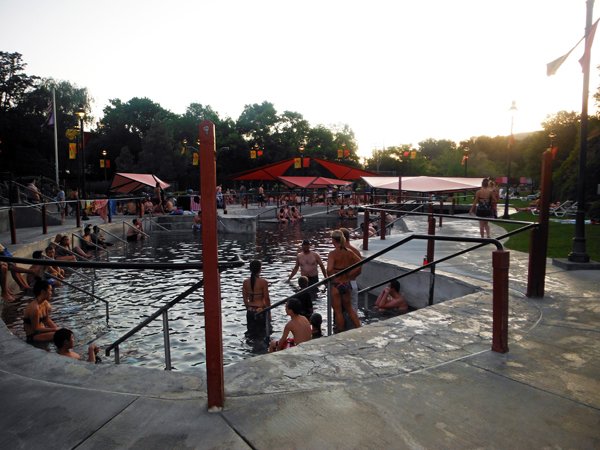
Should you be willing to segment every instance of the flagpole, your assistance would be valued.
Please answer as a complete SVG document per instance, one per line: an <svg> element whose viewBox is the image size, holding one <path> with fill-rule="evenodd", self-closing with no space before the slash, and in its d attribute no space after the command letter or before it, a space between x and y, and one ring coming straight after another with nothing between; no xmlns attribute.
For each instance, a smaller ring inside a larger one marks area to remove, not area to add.
<svg viewBox="0 0 600 450"><path fill-rule="evenodd" d="M568 260L572 262L585 263L589 263L590 258L586 250L585 225L585 184L587 156L587 134L588 112L589 82L589 72L591 61L591 56L588 52L588 43L591 47L591 40L590 32L592 25L592 17L594 0L586 0L586 19L585 42L586 52L584 56L583 72L584 74L582 107L579 164L578 183L578 194L575 230L575 234L573 241L572 253L568 255ZM587 61L585 58L587 53Z"/></svg>
<svg viewBox="0 0 600 450"><path fill-rule="evenodd" d="M57 122L56 109L55 92L55 88L53 88L52 97L53 111L54 133L55 155L55 175L57 188L59 185L59 166L58 153L57 130Z"/></svg>

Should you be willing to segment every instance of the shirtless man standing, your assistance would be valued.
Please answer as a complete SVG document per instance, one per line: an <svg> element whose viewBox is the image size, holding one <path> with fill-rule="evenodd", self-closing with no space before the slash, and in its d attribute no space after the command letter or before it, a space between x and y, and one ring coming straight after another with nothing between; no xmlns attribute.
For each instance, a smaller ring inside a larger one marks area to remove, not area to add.
<svg viewBox="0 0 600 450"><path fill-rule="evenodd" d="M360 275L362 271L362 265L358 270L356 274L350 277L350 282L352 287L351 296L351 302L353 307L355 311L358 311L358 292L356 279L358 275ZM355 247L350 244L350 231L345 228L340 228L340 230L344 236L346 240L345 247L351 251L355 254L362 260L362 256L359 250Z"/></svg>
<svg viewBox="0 0 600 450"><path fill-rule="evenodd" d="M301 272L301 276L306 276L308 279L308 286L311 286L319 281L318 272L318 265L320 267L324 277L327 278L326 270L318 253L310 250L310 242L308 239L304 239L302 243L302 252L297 254L296 264L286 282L290 282L300 268Z"/></svg>

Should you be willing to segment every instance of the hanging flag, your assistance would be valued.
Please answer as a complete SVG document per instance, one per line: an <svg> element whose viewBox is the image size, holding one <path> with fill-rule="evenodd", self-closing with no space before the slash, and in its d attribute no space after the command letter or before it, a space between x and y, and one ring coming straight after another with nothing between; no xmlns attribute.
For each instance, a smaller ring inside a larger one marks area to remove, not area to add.
<svg viewBox="0 0 600 450"><path fill-rule="evenodd" d="M304 166L305 168L309 167L310 158L304 158L303 168Z"/></svg>
<svg viewBox="0 0 600 450"><path fill-rule="evenodd" d="M416 151L412 151L414 152L411 152L411 159L416 159L417 152Z"/></svg>
<svg viewBox="0 0 600 450"><path fill-rule="evenodd" d="M564 62L575 48L586 38L585 34L570 51L566 54L547 64L547 77L555 74L559 68ZM589 54L588 50L591 50L591 43L592 43L596 27L598 19L595 24L590 28L590 39L588 39L589 49L587 44L586 49L584 55L580 61L583 67L582 59L584 63L586 62L584 59L587 53L589 64Z"/></svg>
<svg viewBox="0 0 600 450"><path fill-rule="evenodd" d="M256 151L252 150L251 151L251 159L256 159Z"/></svg>
<svg viewBox="0 0 600 450"><path fill-rule="evenodd" d="M193 165L198 165L198 153L194 153L193 156Z"/></svg>
<svg viewBox="0 0 600 450"><path fill-rule="evenodd" d="M181 155L183 155L186 151L186 147L184 147L186 146L182 147Z"/></svg>
<svg viewBox="0 0 600 450"><path fill-rule="evenodd" d="M461 166L462 165L464 165L466 160L468 159L468 155L465 155L462 160Z"/></svg>
<svg viewBox="0 0 600 450"><path fill-rule="evenodd" d="M344 153L346 153L343 155L347 158L348 158L350 154L350 150L348 149L346 149Z"/></svg>
<svg viewBox="0 0 600 450"><path fill-rule="evenodd" d="M106 168L110 168L110 160L105 160L105 166Z"/></svg>
<svg viewBox="0 0 600 450"><path fill-rule="evenodd" d="M52 125L54 124L53 105L52 100L49 99L48 102L46 110L46 114L45 114L47 118L41 128L43 129L46 126Z"/></svg>
<svg viewBox="0 0 600 450"><path fill-rule="evenodd" d="M100 168L104 168L105 167L104 160L100 160Z"/></svg>
<svg viewBox="0 0 600 450"><path fill-rule="evenodd" d="M75 159L76 157L77 152L76 143L69 143L69 159Z"/></svg>
<svg viewBox="0 0 600 450"><path fill-rule="evenodd" d="M338 149L338 158L342 158L343 156L343 151L342 149Z"/></svg>
<svg viewBox="0 0 600 450"><path fill-rule="evenodd" d="M257 153L258 157L262 156L263 155L263 151L261 150L260 149Z"/></svg>
<svg viewBox="0 0 600 450"><path fill-rule="evenodd" d="M403 154L403 157L407 157L411 154L410 153L409 151L405 151Z"/></svg>
<svg viewBox="0 0 600 450"><path fill-rule="evenodd" d="M301 168L301 158L294 158L294 168L296 169Z"/></svg>
<svg viewBox="0 0 600 450"><path fill-rule="evenodd" d="M508 145L508 149L509 148L512 146L514 146L514 136L515 135L511 134Z"/></svg>
<svg viewBox="0 0 600 450"><path fill-rule="evenodd" d="M582 67L582 72L584 73L589 70L589 66L591 50L595 34L599 19L591 26L586 42L584 54L579 62Z"/></svg>
<svg viewBox="0 0 600 450"><path fill-rule="evenodd" d="M557 147L553 147L552 150L553 160L555 159L557 150Z"/></svg>

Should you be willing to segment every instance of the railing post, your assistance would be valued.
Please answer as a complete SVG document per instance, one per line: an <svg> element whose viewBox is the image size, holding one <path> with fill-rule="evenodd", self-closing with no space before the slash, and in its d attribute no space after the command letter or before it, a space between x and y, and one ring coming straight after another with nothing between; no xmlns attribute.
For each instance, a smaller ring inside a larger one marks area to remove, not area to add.
<svg viewBox="0 0 600 450"><path fill-rule="evenodd" d="M120 355L119 348L117 345L114 349L115 359L115 364L118 365L120 364Z"/></svg>
<svg viewBox="0 0 600 450"><path fill-rule="evenodd" d="M381 240L385 240L386 226L386 219L385 221L386 213L383 211L381 211L380 214L380 233L381 231L380 238Z"/></svg>
<svg viewBox="0 0 600 450"><path fill-rule="evenodd" d="M332 335L332 300L332 282L328 280L327 285L327 335L330 336Z"/></svg>
<svg viewBox="0 0 600 450"><path fill-rule="evenodd" d="M509 286L509 270L510 252L497 250L493 252L493 327L492 350L501 353L505 353L509 351L508 344L508 326Z"/></svg>
<svg viewBox="0 0 600 450"><path fill-rule="evenodd" d="M440 213L442 216L443 212L443 204L444 204L443 200L440 200ZM441 229L442 225L442 218L440 215L439 220L439 226Z"/></svg>
<svg viewBox="0 0 600 450"><path fill-rule="evenodd" d="M166 310L162 312L163 322L163 333L164 337L165 355L165 360L166 370L171 371L171 358L170 347L169 330L168 311Z"/></svg>
<svg viewBox="0 0 600 450"><path fill-rule="evenodd" d="M43 228L42 232L43 234L47 234L48 233L47 226L47 209L45 204L43 204L42 207L42 228Z"/></svg>
<svg viewBox="0 0 600 450"><path fill-rule="evenodd" d="M546 266L549 226L549 209L552 171L552 156L551 152L545 152L542 156L542 172L540 200L539 228L530 230L530 247L527 290L526 297L544 298Z"/></svg>
<svg viewBox="0 0 600 450"><path fill-rule="evenodd" d="M455 214L455 199L453 195L452 199L451 208L451 215L454 216Z"/></svg>
<svg viewBox="0 0 600 450"><path fill-rule="evenodd" d="M16 233L16 224L14 214L14 209L11 207L9 211L9 219L11 234L11 238L12 244L16 244L18 243Z"/></svg>
<svg viewBox="0 0 600 450"><path fill-rule="evenodd" d="M208 411L221 411L224 405L224 380L221 303L220 278L218 267L218 245L217 222L216 187L216 160L215 127L211 121L205 120L199 124L199 136L200 144L199 153L202 205L202 240L204 291L205 317L207 386L208 396Z"/></svg>
<svg viewBox="0 0 600 450"><path fill-rule="evenodd" d="M429 297L428 302L429 306L433 305L434 300L435 278L435 274L436 266L431 264L430 269L430 282ZM428 266L434 259L435 242L433 239L429 239L427 245L427 256ZM435 218L431 216L428 219L428 234L434 237L435 233Z"/></svg>
<svg viewBox="0 0 600 450"><path fill-rule="evenodd" d="M77 227L80 228L81 226L81 205L79 200L77 200L76 205L76 219Z"/></svg>
<svg viewBox="0 0 600 450"><path fill-rule="evenodd" d="M363 238L363 250L368 250L369 234L368 227L370 223L369 218L369 210L365 209L364 213L364 217Z"/></svg>

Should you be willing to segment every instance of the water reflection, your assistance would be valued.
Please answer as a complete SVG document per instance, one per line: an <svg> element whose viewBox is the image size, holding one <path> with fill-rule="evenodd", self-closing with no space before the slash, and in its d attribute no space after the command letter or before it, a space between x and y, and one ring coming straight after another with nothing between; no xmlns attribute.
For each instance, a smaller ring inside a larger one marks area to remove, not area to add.
<svg viewBox="0 0 600 450"><path fill-rule="evenodd" d="M92 341L102 348L116 340L166 303L198 281L202 276L201 271L185 269L181 271L128 271L96 270L95 294L110 301L110 319L107 325L104 304L66 286L56 289L51 302L54 309L52 317L55 324L73 329L76 336L77 352L82 353ZM260 223L256 236L238 235L224 235L219 238L218 250L220 260L226 260L237 254L246 262L256 259L263 261L261 276L267 279L272 303L289 296L297 289L295 279L292 284L285 281L295 264L296 254L301 251L302 239L311 239L312 249L320 254L325 264L327 255L332 249L330 231L349 224L336 219L314 220L285 225ZM248 332L246 325L246 313L242 298L242 281L250 275L247 263L244 267L226 270L221 275L224 364L230 364L254 355L268 353L268 341L263 327L256 332ZM205 364L204 325L204 308L201 290L191 295L169 311L171 358L175 370L188 371ZM186 262L200 262L202 253L201 235L197 233L154 235L147 243L136 243L126 248L116 248L111 251L111 261L170 261L181 263L183 269ZM120 349L122 363L164 369L164 348L162 320L158 319L123 344ZM3 310L3 319L13 333L25 339L22 321L23 309L33 298L29 296ZM288 319L283 307L272 312L272 338L279 338ZM314 303L314 310L326 317L324 287ZM90 281L80 280L75 283L83 289L91 289ZM362 309L359 314L362 323L379 319L377 317L367 320ZM41 348L54 351L53 344L41 344Z"/></svg>

